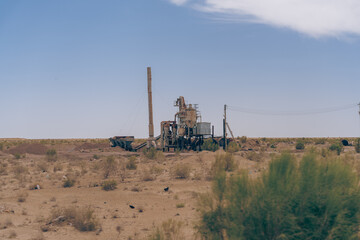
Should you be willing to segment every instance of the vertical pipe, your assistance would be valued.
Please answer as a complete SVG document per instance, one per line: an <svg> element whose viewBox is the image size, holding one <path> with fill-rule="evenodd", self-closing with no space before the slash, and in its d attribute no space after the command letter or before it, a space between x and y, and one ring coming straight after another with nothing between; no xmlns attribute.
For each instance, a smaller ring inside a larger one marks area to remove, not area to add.
<svg viewBox="0 0 360 240"><path fill-rule="evenodd" d="M151 71L151 67L148 67L147 70L147 74L148 92L148 99L149 117L149 140L153 140L152 139L154 136L153 116L152 96L152 80Z"/></svg>

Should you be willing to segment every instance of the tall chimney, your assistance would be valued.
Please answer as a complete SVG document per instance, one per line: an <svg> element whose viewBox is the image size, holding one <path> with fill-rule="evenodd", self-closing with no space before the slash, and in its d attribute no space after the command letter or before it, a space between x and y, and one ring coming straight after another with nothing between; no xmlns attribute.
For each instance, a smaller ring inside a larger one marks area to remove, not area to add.
<svg viewBox="0 0 360 240"><path fill-rule="evenodd" d="M153 141L154 135L153 117L153 113L152 98L152 84L151 67L148 67L147 70L147 74L148 92L148 99L149 117L149 141ZM151 146L149 145L148 145L149 147Z"/></svg>

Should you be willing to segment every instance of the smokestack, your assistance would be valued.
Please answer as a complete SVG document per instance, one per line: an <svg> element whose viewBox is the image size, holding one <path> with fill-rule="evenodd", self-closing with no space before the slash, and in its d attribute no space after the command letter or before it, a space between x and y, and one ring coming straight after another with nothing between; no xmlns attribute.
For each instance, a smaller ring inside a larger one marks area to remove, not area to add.
<svg viewBox="0 0 360 240"><path fill-rule="evenodd" d="M147 74L148 92L148 99L149 117L149 141L153 141L154 135L153 117L153 113L152 98L152 80L151 71L151 67L148 67L147 70Z"/></svg>

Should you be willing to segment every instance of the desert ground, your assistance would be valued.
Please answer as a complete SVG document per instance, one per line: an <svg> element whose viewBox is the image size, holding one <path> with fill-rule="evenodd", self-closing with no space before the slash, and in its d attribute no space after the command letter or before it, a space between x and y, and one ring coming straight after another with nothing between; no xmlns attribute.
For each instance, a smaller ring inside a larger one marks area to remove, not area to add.
<svg viewBox="0 0 360 240"><path fill-rule="evenodd" d="M108 139L78 139L46 140L0 139L0 239L117 239L148 239L158 226L171 219L181 223L181 239L196 239L196 231L194 227L199 220L198 199L199 194L211 191L212 185L212 166L217 155L225 154L223 150L195 152L156 152L152 155L141 152L128 152L118 147L111 148ZM298 150L294 147L299 139L259 139L241 137L238 141L241 147L231 153L235 164L233 171L245 171L255 179L261 172L266 171L269 161L284 151L289 151L300 158L306 151L317 151L323 154L333 154L327 150L332 142L342 139L302 139L306 148ZM355 151L353 146L345 146L340 156L350 160L357 172L360 156ZM111 185L109 190L104 190L107 185ZM350 144L355 140L347 138Z"/></svg>

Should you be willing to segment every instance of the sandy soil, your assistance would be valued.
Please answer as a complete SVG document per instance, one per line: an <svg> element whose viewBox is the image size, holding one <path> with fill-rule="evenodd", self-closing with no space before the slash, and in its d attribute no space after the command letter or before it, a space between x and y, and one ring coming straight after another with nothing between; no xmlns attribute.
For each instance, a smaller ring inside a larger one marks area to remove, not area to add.
<svg viewBox="0 0 360 240"><path fill-rule="evenodd" d="M134 153L126 152L118 148L111 148L104 140L87 143L82 140L56 141L46 140L34 143L23 140L13 143L4 140L0 153L0 239L12 238L17 239L145 239L155 228L168 219L178 220L184 223L184 233L185 239L194 239L194 226L199 219L199 214L197 210L197 198L199 193L211 191L211 167L217 154L223 154L222 149L215 152L208 152L162 153L155 159L149 159L142 153ZM249 140L243 146L242 151L234 153L234 158L237 165L237 171L247 171L250 175L255 177L265 170L272 157L285 149L289 149L296 154L301 155L302 151L294 150L294 141L276 143L276 148L271 147L272 143L255 140ZM73 207L79 208L88 206L92 208L101 226L94 231L86 232L81 232L66 222L59 224L51 223L53 210ZM114 156L117 166L117 170L112 172L108 179L104 179L104 164L109 156ZM190 176L185 179L177 179L173 171L180 165L190 165ZM104 191L101 187L102 182L109 179L118 182L117 189L111 191ZM137 166L136 170L127 170L125 165L133 155ZM74 187L64 188L63 183L68 178L75 179ZM50 149L55 149L57 153L55 159L48 157L45 152ZM41 189L29 190L33 185L39 185ZM169 187L169 191L164 191L164 187ZM136 208L130 208L129 204ZM325 144L323 148L329 146Z"/></svg>

